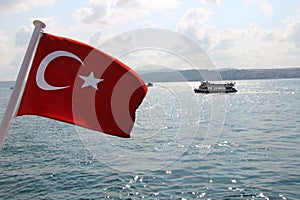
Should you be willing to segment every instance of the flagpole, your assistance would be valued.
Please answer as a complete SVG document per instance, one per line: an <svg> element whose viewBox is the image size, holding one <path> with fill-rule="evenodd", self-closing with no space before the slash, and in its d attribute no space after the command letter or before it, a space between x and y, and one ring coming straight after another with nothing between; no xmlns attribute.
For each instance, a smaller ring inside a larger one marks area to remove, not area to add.
<svg viewBox="0 0 300 200"><path fill-rule="evenodd" d="M33 23L35 27L27 49L16 81L15 86L12 92L6 111L3 117L2 122L0 128L0 151L1 149L5 139L5 137L11 121L14 116L15 109L17 105L18 101L23 85L26 75L28 71L29 65L31 61L35 48L39 40L40 34L42 33L42 29L46 27L46 26L43 22L38 20L34 20Z"/></svg>

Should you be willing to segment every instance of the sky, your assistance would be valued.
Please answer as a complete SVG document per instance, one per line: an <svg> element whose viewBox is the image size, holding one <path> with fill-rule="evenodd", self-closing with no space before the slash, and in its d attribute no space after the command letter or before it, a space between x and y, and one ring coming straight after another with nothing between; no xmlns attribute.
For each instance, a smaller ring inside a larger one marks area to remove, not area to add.
<svg viewBox="0 0 300 200"><path fill-rule="evenodd" d="M300 0L191 0L187 1L171 0L153 0L149 1L137 0L74 0L70 1L64 0L1 0L0 9L0 81L15 80L19 70L34 27L31 21L38 19L46 23L45 32L74 39L97 47L108 40L126 32L144 28L161 29L171 31L185 36L196 42L207 54L217 68L236 68L240 69L300 67ZM140 63L147 63L147 55L161 61L165 58L159 54L155 54L144 51L137 56L132 56L135 60L140 58Z"/></svg>

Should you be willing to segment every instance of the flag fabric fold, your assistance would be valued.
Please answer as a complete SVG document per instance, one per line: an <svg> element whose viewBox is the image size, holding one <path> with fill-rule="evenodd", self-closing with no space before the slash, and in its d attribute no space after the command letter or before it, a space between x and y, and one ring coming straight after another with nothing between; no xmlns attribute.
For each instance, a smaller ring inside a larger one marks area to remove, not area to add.
<svg viewBox="0 0 300 200"><path fill-rule="evenodd" d="M46 117L73 124L112 135L126 138L130 137L130 133L134 125L136 109L140 106L147 92L147 87L138 74L123 63L101 51L83 43L73 40L44 33L41 38L35 54L21 101L16 116L29 115L36 115Z"/></svg>

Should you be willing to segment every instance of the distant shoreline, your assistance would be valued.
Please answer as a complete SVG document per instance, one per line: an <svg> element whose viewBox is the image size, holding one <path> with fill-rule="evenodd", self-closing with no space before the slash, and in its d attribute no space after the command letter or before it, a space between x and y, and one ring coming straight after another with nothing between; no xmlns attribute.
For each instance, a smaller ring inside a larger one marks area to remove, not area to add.
<svg viewBox="0 0 300 200"><path fill-rule="evenodd" d="M193 69L183 70L156 71L146 72L138 72L144 81L145 82L181 82L192 81L190 82L209 80L207 81L232 80L248 80L279 79L287 79L300 78L300 68L294 67L296 68L289 68L267 69L233 69L235 68L230 69L210 70L197 70ZM15 81L0 81L0 88L9 88L14 87Z"/></svg>
<svg viewBox="0 0 300 200"><path fill-rule="evenodd" d="M238 69L204 70L197 70L193 69L187 70L162 71L158 72L154 71L155 72L145 72L147 73L140 72L142 79L146 82L170 82L193 81L202 81L206 80L210 81L225 80L244 80L267 79L283 79L300 78L300 68L281 68L277 69Z"/></svg>

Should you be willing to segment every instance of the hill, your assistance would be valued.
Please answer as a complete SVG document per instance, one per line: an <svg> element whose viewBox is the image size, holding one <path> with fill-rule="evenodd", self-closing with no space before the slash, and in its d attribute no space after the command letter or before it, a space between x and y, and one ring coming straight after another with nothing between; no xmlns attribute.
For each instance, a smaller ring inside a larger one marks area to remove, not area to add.
<svg viewBox="0 0 300 200"><path fill-rule="evenodd" d="M213 70L197 70L193 69L187 70L171 70L171 69L159 71L148 71L138 72L142 78L146 82L171 82L194 81L201 81L206 80L210 81L221 80L238 80L261 79L279 79L296 78L300 78L300 68L290 68L268 69L239 69L227 68L229 69ZM14 86L15 81L0 81L0 88L9 88Z"/></svg>
<svg viewBox="0 0 300 200"><path fill-rule="evenodd" d="M296 78L300 78L300 68L282 68L278 69L233 69L211 70L197 70L193 69L189 70L179 70L160 72L156 72L156 71L144 73L139 73L145 82L168 82L191 81L201 81L206 80L211 81L223 79L221 80L238 80L261 79L277 79Z"/></svg>

